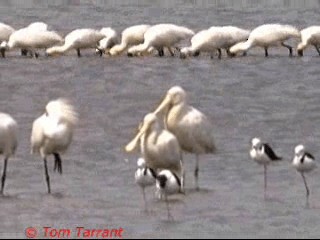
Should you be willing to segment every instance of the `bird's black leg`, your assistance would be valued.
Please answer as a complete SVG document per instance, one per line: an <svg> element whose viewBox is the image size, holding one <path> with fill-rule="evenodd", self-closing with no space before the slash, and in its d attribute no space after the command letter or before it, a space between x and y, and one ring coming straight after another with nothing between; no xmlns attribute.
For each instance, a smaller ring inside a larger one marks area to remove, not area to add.
<svg viewBox="0 0 320 240"><path fill-rule="evenodd" d="M196 163L194 175L195 177L196 186L196 190L199 191L198 177L199 173L199 157L200 156L196 155Z"/></svg>
<svg viewBox="0 0 320 240"><path fill-rule="evenodd" d="M80 48L76 49L78 57L81 57L80 49L78 49Z"/></svg>
<svg viewBox="0 0 320 240"><path fill-rule="evenodd" d="M26 49L21 49L21 56L27 56L28 52L28 50Z"/></svg>
<svg viewBox="0 0 320 240"><path fill-rule="evenodd" d="M219 47L218 49L218 58L221 59L222 53L221 49Z"/></svg>
<svg viewBox="0 0 320 240"><path fill-rule="evenodd" d="M59 154L57 153L52 154L54 155L55 162L54 163L54 171L58 170L57 171L61 174L62 174L62 161Z"/></svg>
<svg viewBox="0 0 320 240"><path fill-rule="evenodd" d="M318 46L316 45L314 45L314 46L317 51L320 57L320 50Z"/></svg>
<svg viewBox="0 0 320 240"><path fill-rule="evenodd" d="M1 186L1 194L3 195L4 188L5 184L6 177L7 163L8 159L7 156L4 160L4 163L3 172Z"/></svg>
<svg viewBox="0 0 320 240"><path fill-rule="evenodd" d="M268 57L268 48L266 47L264 47L265 53L265 57Z"/></svg>
<svg viewBox="0 0 320 240"><path fill-rule="evenodd" d="M50 180L48 172L47 162L46 158L42 159L44 160L44 164L45 174L47 185L49 195L51 192L50 184Z"/></svg>
<svg viewBox="0 0 320 240"><path fill-rule="evenodd" d="M163 57L164 55L164 49L163 48L159 48L158 51L158 53L159 57Z"/></svg>
<svg viewBox="0 0 320 240"><path fill-rule="evenodd" d="M293 56L292 51L293 53L292 48L291 46L286 44L282 42L281 45L287 48L288 48L289 52L289 56L292 57Z"/></svg>

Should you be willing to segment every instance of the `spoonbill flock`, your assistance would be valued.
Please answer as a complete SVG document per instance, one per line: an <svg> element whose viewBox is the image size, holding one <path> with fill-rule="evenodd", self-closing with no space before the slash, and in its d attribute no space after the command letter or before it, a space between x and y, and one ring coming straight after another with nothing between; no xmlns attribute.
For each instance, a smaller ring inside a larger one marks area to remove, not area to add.
<svg viewBox="0 0 320 240"><path fill-rule="evenodd" d="M4 23L0 23L0 54L5 58L5 51L16 49L21 49L24 56L28 51L31 56L39 57L37 50L44 49L47 56L53 56L65 54L73 49L77 52L77 57L81 56L80 49L95 49L100 56L104 53L110 56L117 56L127 51L127 56L143 56L152 54L156 51L159 56L164 56L164 49L167 49L171 56L175 55L174 50L179 49L181 58L193 56L197 56L202 52L207 52L213 57L215 53L221 58L221 50L225 49L228 56L232 57L240 53L246 54L251 48L258 47L263 48L267 58L269 55L269 48L283 46L289 50L289 56L293 56L293 47L286 42L291 39L297 39L299 42L296 48L298 56L303 56L303 51L309 46L314 46L320 56L320 26L311 26L301 30L294 26L286 24L273 23L260 25L251 30L234 26L212 26L206 29L202 29L197 32L187 27L169 23L161 23L153 25L145 24L130 26L121 32L121 42L116 31L110 27L106 27L99 30L90 28L75 29L63 37L55 31L49 31L47 23L41 22L37 22L29 24L27 27L16 30L12 27Z"/></svg>

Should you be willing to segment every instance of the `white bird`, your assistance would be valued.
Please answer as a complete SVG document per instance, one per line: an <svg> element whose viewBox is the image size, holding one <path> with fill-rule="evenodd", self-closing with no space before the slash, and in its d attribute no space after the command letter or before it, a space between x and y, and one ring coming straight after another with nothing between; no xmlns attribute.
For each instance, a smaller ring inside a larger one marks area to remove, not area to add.
<svg viewBox="0 0 320 240"><path fill-rule="evenodd" d="M107 28L103 28L99 31L105 35L105 37L101 40L100 40L96 50L96 52L100 54L100 56L107 51L109 51L112 47L118 43L118 37L117 32L113 29L109 27Z"/></svg>
<svg viewBox="0 0 320 240"><path fill-rule="evenodd" d="M4 164L2 177L1 188L1 194L3 194L4 190L5 183L6 177L7 163L9 158L15 153L17 146L17 140L18 126L15 120L9 115L4 113L0 113L0 154L4 155Z"/></svg>
<svg viewBox="0 0 320 240"><path fill-rule="evenodd" d="M298 45L297 47L297 51L299 56L303 56L303 50L307 48L309 45L313 45L317 51L320 56L320 26L312 26L301 30L301 41Z"/></svg>
<svg viewBox="0 0 320 240"><path fill-rule="evenodd" d="M73 135L73 131L78 119L77 113L72 105L65 99L58 99L50 102L46 106L45 113L34 121L33 124L31 136L31 153L35 154L39 152L44 162L45 174L48 189L48 193L51 193L50 182L47 166L47 156L53 154L55 161L54 170L58 170L59 173L62 174L62 163L60 155L66 151L71 143Z"/></svg>
<svg viewBox="0 0 320 240"><path fill-rule="evenodd" d="M181 189L181 182L179 178L176 174L169 170L165 169L165 170L160 171L156 179L156 186L158 193L160 196L164 196L166 203L167 207L168 219L173 219L170 213L168 197L168 195L179 193Z"/></svg>
<svg viewBox="0 0 320 240"><path fill-rule="evenodd" d="M264 191L266 197L267 181L267 167L271 162L281 160L282 158L277 156L268 143L262 143L260 139L258 138L253 138L251 142L252 143L252 147L250 151L250 155L253 160L259 164L260 164L264 166Z"/></svg>
<svg viewBox="0 0 320 240"><path fill-rule="evenodd" d="M219 58L221 58L221 49L226 49L228 56L229 54L229 48L236 43L247 39L250 33L250 31L236 27L232 26L224 26L222 27L212 27L208 29L200 31L192 37L191 42L191 46L187 47L181 49L181 53L180 57L183 58L190 55L197 56L202 52L207 52L211 53L211 58L213 58L213 53L218 51L219 55Z"/></svg>
<svg viewBox="0 0 320 240"><path fill-rule="evenodd" d="M45 49L50 47L56 44L63 42L63 38L60 35L53 31L39 30L34 28L30 28L26 27L27 28L20 29L12 33L9 38L8 42L5 41L1 43L0 50L3 58L5 55L5 50L11 50L17 48L24 49L29 52L36 57L38 57L38 52L37 54L36 49Z"/></svg>
<svg viewBox="0 0 320 240"><path fill-rule="evenodd" d="M15 29L8 25L3 23L0 23L0 43L4 41L8 41L10 36L15 30Z"/></svg>
<svg viewBox="0 0 320 240"><path fill-rule="evenodd" d="M48 29L48 25L46 23L42 22L32 22L34 23L30 23L27 27L28 29L40 31L47 31Z"/></svg>
<svg viewBox="0 0 320 240"><path fill-rule="evenodd" d="M202 154L214 153L216 149L214 141L213 131L213 127L207 116L187 103L187 95L184 89L179 86L174 86L168 90L164 99L155 111L154 114L164 113L165 119L164 119L167 129L176 136L182 149L187 152L196 154L196 164L194 173L196 184L196 189L199 190L198 180L199 164L199 155Z"/></svg>
<svg viewBox="0 0 320 240"><path fill-rule="evenodd" d="M143 158L139 158L137 162L137 165L138 167L135 173L135 182L141 187L143 195L143 197L145 205L145 209L147 210L147 203L145 193L145 189L146 187L155 185L156 179L156 173L152 168L148 168L144 159Z"/></svg>
<svg viewBox="0 0 320 240"><path fill-rule="evenodd" d="M148 28L150 28L150 25L144 24L140 25L136 25L129 27L122 31L121 38L121 43L114 46L110 49L109 54L113 56L115 55L119 55L123 52L129 47L135 45L140 44L144 42L144 35Z"/></svg>
<svg viewBox="0 0 320 240"><path fill-rule="evenodd" d="M174 54L170 48L176 47L176 44L183 40L189 39L195 34L193 30L185 27L172 24L158 24L151 27L145 32L144 37L144 43L131 47L128 51L128 55L131 56L143 55L148 52L152 48L158 50L159 56L163 56L163 51L164 47L168 48L169 52L173 57Z"/></svg>
<svg viewBox="0 0 320 240"><path fill-rule="evenodd" d="M303 179L305 185L306 191L307 201L309 196L310 193L304 173L307 173L311 171L316 167L315 160L314 156L309 153L310 152L305 151L305 147L303 145L299 145L295 147L295 155L292 162L293 165L296 169L301 175Z"/></svg>
<svg viewBox="0 0 320 240"><path fill-rule="evenodd" d="M94 29L77 29L67 34L64 41L64 45L60 46L54 46L46 50L47 55L50 56L59 55L67 52L71 50L76 50L77 52L78 57L81 57L80 49L86 49L91 48L96 49L97 46L100 40L104 38L106 36L102 33Z"/></svg>
<svg viewBox="0 0 320 240"><path fill-rule="evenodd" d="M159 121L156 115L152 113L150 113L145 116L137 134L130 143L127 144L125 148L126 152L132 152L137 146L140 141L140 148L142 155L146 162L146 167L151 168L156 172L162 169L167 169L172 171L179 176L183 176L183 168L181 158L181 149L178 141L176 137L171 133L160 126Z"/></svg>
<svg viewBox="0 0 320 240"><path fill-rule="evenodd" d="M299 30L295 27L290 25L274 24L265 24L256 28L251 32L247 41L238 43L230 48L230 54L236 54L240 52L246 51L254 47L260 47L264 48L266 58L268 55L268 47L282 46L288 48L290 57L292 54L292 47L284 42L291 38L300 38L301 35Z"/></svg>
<svg viewBox="0 0 320 240"><path fill-rule="evenodd" d="M223 47L224 43L223 38L222 40L222 35L217 32L206 30L202 30L193 36L191 40L191 46L182 48L180 52L180 58L184 58L191 55L196 56L197 56L202 52L207 52L211 54L211 58L213 58L213 53L217 51L219 52L219 57L221 57L221 48Z"/></svg>

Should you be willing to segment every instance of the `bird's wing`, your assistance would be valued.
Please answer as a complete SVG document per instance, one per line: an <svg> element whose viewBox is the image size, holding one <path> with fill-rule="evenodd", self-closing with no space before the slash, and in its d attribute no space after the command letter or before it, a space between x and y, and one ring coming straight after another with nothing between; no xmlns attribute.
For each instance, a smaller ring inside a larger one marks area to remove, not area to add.
<svg viewBox="0 0 320 240"><path fill-rule="evenodd" d="M44 125L45 117L47 116L43 115L42 116L36 119L33 123L31 135L31 153L34 153L39 152L39 149L42 144L44 140L43 125Z"/></svg>
<svg viewBox="0 0 320 240"><path fill-rule="evenodd" d="M264 143L264 149L266 153L271 159L272 160L281 160L281 157L278 157L274 152L270 146L266 143L265 145Z"/></svg>

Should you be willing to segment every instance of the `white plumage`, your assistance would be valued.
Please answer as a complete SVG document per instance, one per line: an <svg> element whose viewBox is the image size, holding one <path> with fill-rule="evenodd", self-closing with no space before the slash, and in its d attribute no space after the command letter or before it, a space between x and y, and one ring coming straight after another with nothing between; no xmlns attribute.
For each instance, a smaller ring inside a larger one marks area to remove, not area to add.
<svg viewBox="0 0 320 240"><path fill-rule="evenodd" d="M173 134L166 130L161 127L157 118L155 114L150 113L145 116L142 124L140 128L138 133L131 142L126 145L125 150L128 152L132 152L137 146L140 141L140 146L142 155L146 162L146 166L156 171L156 172L162 169L168 169L174 172L179 176L183 176L183 168L181 160L181 151L179 143L177 139Z"/></svg>
<svg viewBox="0 0 320 240"><path fill-rule="evenodd" d="M219 52L219 59L221 56L221 49L225 49L229 55L229 48L236 43L247 39L250 33L250 31L236 27L232 26L224 26L222 27L212 27L206 30L202 30L192 37L191 42L191 46L187 47L181 49L181 57L185 57L189 55L197 55L201 52L207 52L211 53L211 57L213 57L213 53L217 51Z"/></svg>
<svg viewBox="0 0 320 240"><path fill-rule="evenodd" d="M251 48L256 47L260 47L264 48L265 52L265 56L268 56L268 47L283 46L288 48L290 56L292 56L292 47L284 43L291 38L300 38L300 31L295 27L290 25L276 24L265 24L256 28L251 32L247 41L245 42L241 42L236 44L230 48L230 53L235 54L239 52L247 51Z"/></svg>
<svg viewBox="0 0 320 240"><path fill-rule="evenodd" d="M148 28L150 28L150 25L144 24L140 25L136 25L129 27L124 30L123 31L121 35L121 43L114 46L110 49L109 54L113 56L118 55L124 52L128 47L139 44L143 43L144 39L144 35Z"/></svg>
<svg viewBox="0 0 320 240"><path fill-rule="evenodd" d="M310 172L311 171L316 167L315 160L314 156L310 154L310 153L306 151L304 146L302 145L297 145L295 148L295 155L293 159L292 163L295 168L301 175L303 179L305 185L306 191L307 201L309 196L310 193L304 173Z"/></svg>
<svg viewBox="0 0 320 240"><path fill-rule="evenodd" d="M145 193L145 188L151 186L155 185L156 179L156 174L154 170L150 168L147 167L146 164L145 160L143 158L139 158L137 161L137 165L138 167L135 173L135 182L141 187L143 195L143 197L145 205L145 209L147 210L147 203Z"/></svg>
<svg viewBox="0 0 320 240"><path fill-rule="evenodd" d="M189 39L195 34L193 30L185 27L172 24L158 24L151 27L145 32L144 37L144 41L142 44L131 47L128 51L128 54L134 56L139 55L143 55L148 52L150 48L154 48L154 49L158 50L160 56L164 55L163 54L163 50L166 46L170 52L172 56L173 54L171 48L173 47L182 40Z"/></svg>
<svg viewBox="0 0 320 240"><path fill-rule="evenodd" d="M96 49L98 42L105 37L105 35L99 31L98 31L94 29L77 29L67 34L64 41L64 45L60 46L54 46L48 49L47 50L46 52L49 56L62 54L67 52L71 50L76 50L77 52L78 57L81 57L80 49L86 49L91 48Z"/></svg>
<svg viewBox="0 0 320 240"><path fill-rule="evenodd" d="M310 45L314 46L320 56L320 26L312 26L301 30L301 42L298 44L297 49L298 55L301 56L303 55L303 50L307 48Z"/></svg>
<svg viewBox="0 0 320 240"><path fill-rule="evenodd" d="M12 33L9 38L8 42L2 42L0 47L1 53L4 58L5 54L5 51L14 49L19 48L24 49L37 57L36 49L45 49L50 47L56 44L63 42L63 38L60 35L53 31L49 31L41 29L40 30L35 27L27 28L20 29Z"/></svg>
<svg viewBox="0 0 320 240"><path fill-rule="evenodd" d="M4 190L5 182L6 178L7 162L10 157L15 153L17 146L18 141L17 140L18 129L18 125L14 119L9 115L4 113L0 113L0 152L4 157L4 164L2 177L1 182L1 194L3 194Z"/></svg>
<svg viewBox="0 0 320 240"><path fill-rule="evenodd" d="M78 119L77 113L72 105L65 99L59 99L52 101L47 104L45 113L34 121L32 129L31 138L31 151L33 154L40 153L40 154L44 161L46 178L47 182L48 189L48 193L51 193L50 187L50 183L49 176L47 168L47 163L46 159L48 155L54 155L55 160L55 164L54 171L56 168L61 175L62 171L62 164L60 154L64 153L68 148L71 143L73 135L73 131Z"/></svg>
<svg viewBox="0 0 320 240"><path fill-rule="evenodd" d="M0 43L4 41L8 41L10 36L15 30L15 29L8 25L3 23L0 23Z"/></svg>
<svg viewBox="0 0 320 240"><path fill-rule="evenodd" d="M118 43L118 37L117 32L113 29L109 27L107 28L103 28L99 31L106 36L101 40L100 40L96 50L100 55L100 56L111 48Z"/></svg>
<svg viewBox="0 0 320 240"><path fill-rule="evenodd" d="M264 166L264 192L266 198L267 180L267 167L272 161L276 161L281 160L281 157L278 157L267 143L262 143L260 139L258 138L253 138L251 142L252 142L252 146L250 151L250 155L253 160L259 164Z"/></svg>
<svg viewBox="0 0 320 240"><path fill-rule="evenodd" d="M174 86L168 90L164 99L156 110L154 114L163 113L166 126L169 131L176 136L182 149L187 152L196 154L196 165L195 170L196 188L199 189L198 181L199 161L198 156L199 154L214 153L216 149L215 146L213 132L213 127L207 116L187 103L186 92L181 86Z"/></svg>
<svg viewBox="0 0 320 240"><path fill-rule="evenodd" d="M175 194L180 192L181 188L181 184L180 180L177 175L175 175L172 171L166 169L161 171L158 173L156 181L156 186L158 193L161 197L164 196L166 202L168 215L168 219L172 219L172 217L170 213L168 198L169 195Z"/></svg>

